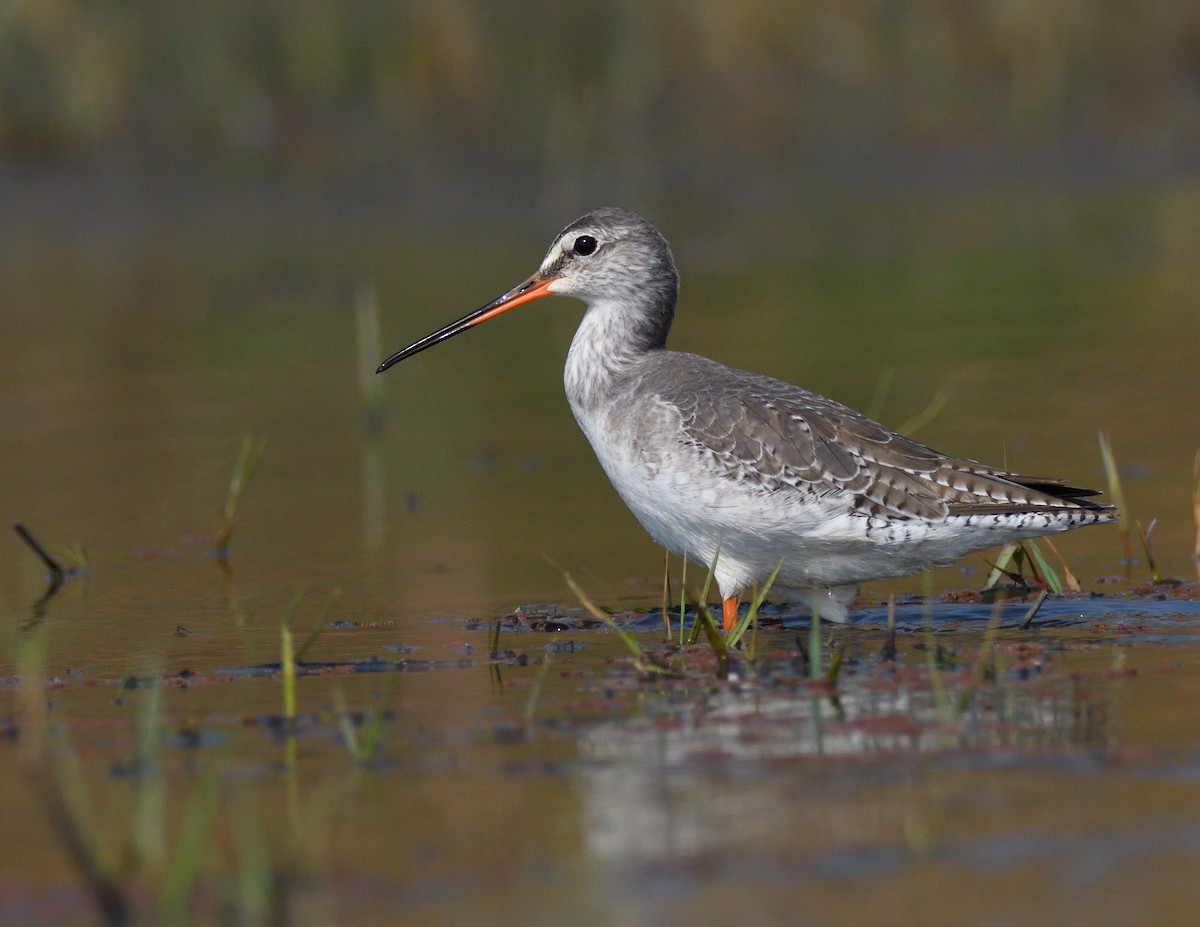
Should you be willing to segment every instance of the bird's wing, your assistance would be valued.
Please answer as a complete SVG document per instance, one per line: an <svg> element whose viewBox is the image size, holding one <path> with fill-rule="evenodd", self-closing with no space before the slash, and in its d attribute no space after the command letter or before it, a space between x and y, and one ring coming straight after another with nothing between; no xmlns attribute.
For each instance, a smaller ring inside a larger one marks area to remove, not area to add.
<svg viewBox="0 0 1200 927"><path fill-rule="evenodd" d="M655 386L660 400L674 406L681 417L684 440L714 471L733 481L755 483L768 492L795 492L820 496L850 494L856 497L857 506L871 515L939 520L950 514L1003 513L1053 509L1106 508L1085 498L1096 493L1053 480L1030 477L947 456L896 433L841 404L775 379L723 367L703 358L694 360L720 368L708 374L694 363L681 365L680 376Z"/></svg>

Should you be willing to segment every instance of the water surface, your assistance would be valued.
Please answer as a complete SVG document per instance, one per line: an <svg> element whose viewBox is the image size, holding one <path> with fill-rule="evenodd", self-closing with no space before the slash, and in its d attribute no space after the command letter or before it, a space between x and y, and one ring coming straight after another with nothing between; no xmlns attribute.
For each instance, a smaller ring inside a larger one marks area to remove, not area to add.
<svg viewBox="0 0 1200 927"><path fill-rule="evenodd" d="M145 235L20 242L6 262L0 468L4 515L87 560L84 572L35 613L46 571L13 534L0 569L2 714L15 733L0 748L10 847L0 879L5 922L85 922L88 909L78 875L21 765L31 736L16 655L43 646L52 764L77 755L101 842L119 848L146 778L131 764L152 689L121 687L129 677L161 685L161 779L170 834L208 768L224 769L209 874L239 872L254 832L311 922L592 923L910 923L1181 922L1194 907L1197 863L1196 609L1186 601L1124 598L1122 551L1114 529L1086 529L1055 541L1086 591L1106 596L1047 602L1040 631L986 630L990 607L937 604L930 613L946 676L930 675L925 609L904 605L897 665L880 664L886 593L919 593L920 578L865 588L858 624L825 644L847 648L838 698L804 683L805 619L787 614L760 639L767 663L736 681L717 682L699 647L684 681L640 681L613 634L577 628L551 635L511 621L492 660L488 620L532 601L574 609L563 569L616 612L658 602L663 560L606 483L561 397L561 363L582 307L565 300L542 302L406 363L385 376L382 429L365 424L356 370L512 286L535 267L554 229L516 227L505 245L423 238L405 229L258 228L245 234L209 219ZM1103 488L1096 430L1112 437L1131 514L1150 524L1160 571L1194 579L1191 469L1200 433L1191 405L1200 388L1192 338L1197 300L1195 190L1182 185L1105 198L977 196L965 202L857 204L817 228L663 228L674 242L685 285L673 345L800 383L901 426L945 391L945 404L916 436L950 452ZM279 673L245 668L279 661L283 618L302 636L325 627L304 657L334 666L300 679L295 772L287 772ZM266 452L238 510L227 571L211 551L233 463L245 434L266 435ZM358 765L340 740L335 690L354 713L383 714L378 756ZM377 357L357 357L353 303L367 286L377 291L385 340ZM934 590L979 586L988 564L983 554L934 575ZM998 662L982 687L969 681L981 653ZM200 908L232 890L213 875ZM641 617L639 639L655 645L654 618ZM1140 550L1132 578L1148 576Z"/></svg>

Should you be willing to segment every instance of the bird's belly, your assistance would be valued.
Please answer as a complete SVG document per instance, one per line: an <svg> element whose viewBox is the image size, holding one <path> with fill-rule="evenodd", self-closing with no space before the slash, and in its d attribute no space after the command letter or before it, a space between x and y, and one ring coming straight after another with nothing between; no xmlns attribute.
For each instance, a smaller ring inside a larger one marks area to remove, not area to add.
<svg viewBox="0 0 1200 927"><path fill-rule="evenodd" d="M700 459L681 455L676 459L647 462L644 457L610 446L596 448L598 458L620 496L643 527L660 544L673 553L705 567L716 564L716 580L725 594L740 591L764 579L782 562L777 583L790 586L837 585L888 575L902 575L916 568L901 565L871 537L866 519L852 514L850 493L822 497L793 491L773 493L751 483L735 481L705 469Z"/></svg>
<svg viewBox="0 0 1200 927"><path fill-rule="evenodd" d="M853 493L805 493L794 489L770 491L748 481L735 481L705 468L701 458L682 454L650 459L628 447L604 444L594 447L604 470L632 513L654 539L675 554L705 567L716 565L715 576L723 594L734 594L763 581L779 566L776 584L782 587L839 586L908 575L932 566L947 565L965 554L1010 541L1064 530L1074 525L1064 518L1041 514L1018 516L952 516L941 520L873 518L854 509Z"/></svg>

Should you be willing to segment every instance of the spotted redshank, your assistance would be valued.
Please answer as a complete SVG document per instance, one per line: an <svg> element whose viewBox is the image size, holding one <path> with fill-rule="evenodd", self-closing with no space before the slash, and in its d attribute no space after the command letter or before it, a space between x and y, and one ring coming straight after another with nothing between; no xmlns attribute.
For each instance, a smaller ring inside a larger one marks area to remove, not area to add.
<svg viewBox="0 0 1200 927"><path fill-rule="evenodd" d="M567 355L564 380L570 407L617 492L650 535L672 553L714 568L727 630L736 622L739 597L779 568L772 593L797 597L825 619L844 622L860 582L908 575L991 546L1115 519L1114 507L1088 499L1098 493L1051 479L1029 477L941 453L891 431L846 406L790 384L665 347L677 303L678 275L669 244L649 222L629 210L609 207L590 212L558 233L537 271L512 290L387 358L377 372L527 302L549 295L574 296L588 305Z"/></svg>

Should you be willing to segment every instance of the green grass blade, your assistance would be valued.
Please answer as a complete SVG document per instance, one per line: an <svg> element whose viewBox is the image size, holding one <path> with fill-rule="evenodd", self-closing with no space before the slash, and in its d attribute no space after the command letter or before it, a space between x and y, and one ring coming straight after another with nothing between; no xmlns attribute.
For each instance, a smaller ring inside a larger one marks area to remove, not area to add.
<svg viewBox="0 0 1200 927"><path fill-rule="evenodd" d="M281 670L284 706L285 742L285 767L293 773L296 767L297 749L295 730L296 708L297 704L296 691L297 668L294 651L293 635L285 619L281 624Z"/></svg>
<svg viewBox="0 0 1200 927"><path fill-rule="evenodd" d="M1024 544L1042 577L1053 594L1060 595L1064 590L1064 585L1058 574L1043 553L1034 539L1027 539Z"/></svg>
<svg viewBox="0 0 1200 927"><path fill-rule="evenodd" d="M140 693L141 703L137 721L137 734L134 761L137 767L134 779L134 808L131 839L134 857L139 864L157 868L164 864L167 858L165 813L166 797L166 785L161 766L161 719L162 688L156 678L162 675L160 669L151 673L156 677L154 685Z"/></svg>
<svg viewBox="0 0 1200 927"><path fill-rule="evenodd" d="M702 629L707 637L709 633L709 624L715 625L708 607L708 598L714 578L716 566L719 559L721 546L719 543L713 559L710 564L702 591L696 602L696 618L688 638L688 643L695 643L698 639ZM723 645L717 652L719 657L723 657L726 649Z"/></svg>
<svg viewBox="0 0 1200 927"><path fill-rule="evenodd" d="M709 609L698 610L697 617L697 623L717 657L719 665L718 672L720 676L725 676L725 661L727 661L728 649L723 634L717 627Z"/></svg>
<svg viewBox="0 0 1200 927"><path fill-rule="evenodd" d="M329 619L335 604L341 596L341 588L335 588L331 593L324 606L317 622L296 651L295 659L298 664L304 662L306 654L329 624ZM285 618L290 623L292 618L298 609L301 599L306 590L306 586L302 586L297 589L285 610Z"/></svg>
<svg viewBox="0 0 1200 927"><path fill-rule="evenodd" d="M641 648L635 637L623 628L610 616L598 608L569 574L563 573L564 580L586 610L596 619L615 632L632 655L640 660L643 656Z"/></svg>
<svg viewBox="0 0 1200 927"><path fill-rule="evenodd" d="M1163 582L1163 577L1158 569L1152 552L1151 537L1157 522L1156 518L1151 520L1150 524L1144 527L1140 519L1135 520L1136 525L1152 583L1156 585Z"/></svg>
<svg viewBox="0 0 1200 927"><path fill-rule="evenodd" d="M266 441L265 436L246 435L244 439L231 478L227 500L226 510L227 518L231 521L241 497L254 475L265 451Z"/></svg>
<svg viewBox="0 0 1200 927"><path fill-rule="evenodd" d="M293 635L286 621L281 624L281 671L283 687L284 707L284 715L289 724L294 722L296 714L296 689L297 667L295 657Z"/></svg>
<svg viewBox="0 0 1200 927"><path fill-rule="evenodd" d="M265 436L246 435L243 440L231 478L226 500L222 515L222 526L217 541L216 550L223 555L227 550L239 501L255 472L265 450L266 442Z"/></svg>
<svg viewBox="0 0 1200 927"><path fill-rule="evenodd" d="M726 637L726 647L731 648L735 647L742 638L752 622L756 622L758 611L769 592L782 567L782 558L767 579L756 593L747 612Z"/></svg>
<svg viewBox="0 0 1200 927"><path fill-rule="evenodd" d="M1016 542L1009 542L1002 546L984 585L984 589L992 589L1006 574L1006 569L1020 545Z"/></svg>
<svg viewBox="0 0 1200 927"><path fill-rule="evenodd" d="M846 642L842 639L834 650L831 657L830 665L825 675L825 681L830 689L836 689L841 670L844 664L846 648Z"/></svg>
<svg viewBox="0 0 1200 927"><path fill-rule="evenodd" d="M1105 433L1101 430L1098 435L1101 454L1109 488L1109 494L1117 510L1117 522L1122 545L1125 574L1127 579L1132 571L1133 555L1130 535L1128 511L1123 494L1123 489L1118 467L1109 441Z"/></svg>
<svg viewBox="0 0 1200 927"><path fill-rule="evenodd" d="M187 916L190 900L205 862L217 812L222 788L220 765L213 763L206 771L197 783L185 807L170 864L165 874L159 908L159 922L165 924L185 924L190 922Z"/></svg>

